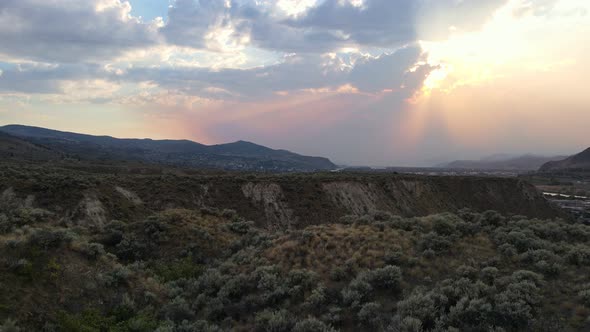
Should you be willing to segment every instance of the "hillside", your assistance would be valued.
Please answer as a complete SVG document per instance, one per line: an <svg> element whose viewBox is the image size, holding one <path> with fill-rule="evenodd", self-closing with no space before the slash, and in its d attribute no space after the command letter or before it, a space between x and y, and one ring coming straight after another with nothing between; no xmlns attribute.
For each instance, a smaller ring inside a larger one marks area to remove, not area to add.
<svg viewBox="0 0 590 332"><path fill-rule="evenodd" d="M0 131L0 159L5 160L20 160L33 161L54 160L59 160L62 156L60 154L45 147L33 144L17 137L10 135Z"/></svg>
<svg viewBox="0 0 590 332"><path fill-rule="evenodd" d="M86 160L131 160L187 167L214 168L233 170L266 171L303 171L326 170L334 169L335 165L326 158L304 156L284 150L275 150L248 142L241 141L233 143L209 146L186 140L119 139L107 136L96 136L57 131L43 128L17 125L0 126L0 131L22 139L34 144L46 147L70 157Z"/></svg>
<svg viewBox="0 0 590 332"><path fill-rule="evenodd" d="M493 209L505 214L517 214L542 218L559 216L559 212L550 206L531 184L514 178L440 177L386 174L351 174L329 173L278 175L262 175L235 173L192 174L173 169L160 171L148 168L116 168L68 167L65 163L53 168L49 165L32 166L8 165L0 168L0 193L4 191L24 198L31 197L38 207L52 212L66 222L77 216L91 223L101 224L111 219L122 220L138 218L168 208L198 209L204 207L235 210L244 217L255 221L259 227L279 229L300 228L310 225L336 222L342 217L349 214L362 215L379 211L410 217L445 212L456 212L465 207L480 212ZM86 214L85 206L95 206L95 214ZM138 206L132 201L142 201Z"/></svg>
<svg viewBox="0 0 590 332"><path fill-rule="evenodd" d="M77 167L0 163L0 331L119 331L123 332L174 331L276 331L280 332L351 331L588 331L590 310L590 226L550 218L560 215L529 184L515 179L423 177L386 174L316 174L272 175L232 173L198 173L176 169L100 167Z"/></svg>
<svg viewBox="0 0 590 332"><path fill-rule="evenodd" d="M570 157L562 160L549 162L543 165L540 169L541 172L561 171L568 170L577 170L590 171L590 147L584 151L580 153Z"/></svg>
<svg viewBox="0 0 590 332"><path fill-rule="evenodd" d="M451 162L447 164L439 165L442 168L463 169L486 170L501 170L524 171L529 171L538 170L543 165L548 162L558 160L565 158L564 156L553 156L549 157L545 156L529 155L523 155L521 156L499 156L492 158L484 158L480 160L459 160Z"/></svg>

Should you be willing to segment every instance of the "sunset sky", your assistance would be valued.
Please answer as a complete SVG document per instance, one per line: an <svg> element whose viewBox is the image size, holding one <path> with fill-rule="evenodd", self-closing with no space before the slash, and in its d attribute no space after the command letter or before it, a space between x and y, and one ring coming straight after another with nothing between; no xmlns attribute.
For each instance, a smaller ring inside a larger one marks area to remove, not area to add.
<svg viewBox="0 0 590 332"><path fill-rule="evenodd" d="M406 165L427 166L454 159L477 158L498 153L566 154L579 152L590 144L590 0L138 0L0 0L0 124L17 123L92 134L104 134L119 137L185 138L208 144L244 140L305 154L326 156L338 163L362 165Z"/></svg>

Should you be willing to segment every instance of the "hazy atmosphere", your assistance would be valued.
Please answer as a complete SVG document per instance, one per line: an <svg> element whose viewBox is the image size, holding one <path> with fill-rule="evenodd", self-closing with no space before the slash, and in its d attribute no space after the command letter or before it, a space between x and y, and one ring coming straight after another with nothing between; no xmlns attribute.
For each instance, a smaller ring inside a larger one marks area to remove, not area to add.
<svg viewBox="0 0 590 332"><path fill-rule="evenodd" d="M0 0L0 332L545 332L590 331L590 47L590 0Z"/></svg>
<svg viewBox="0 0 590 332"><path fill-rule="evenodd" d="M122 137L185 138L208 144L246 140L272 147L328 157L336 163L379 165L431 165L460 158L477 158L496 153L570 155L588 146L590 117L587 78L590 73L590 3L586 0L308 0L142 1L2 0L0 6L0 122L26 124L62 130Z"/></svg>

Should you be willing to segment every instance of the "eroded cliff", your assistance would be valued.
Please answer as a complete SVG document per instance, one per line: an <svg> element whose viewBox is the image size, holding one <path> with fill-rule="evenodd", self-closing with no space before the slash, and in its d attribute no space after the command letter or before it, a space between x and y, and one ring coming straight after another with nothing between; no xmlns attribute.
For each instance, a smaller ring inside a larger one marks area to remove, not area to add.
<svg viewBox="0 0 590 332"><path fill-rule="evenodd" d="M553 207L528 183L518 179L505 178L451 177L433 177L387 174L329 174L282 175L254 175L232 174L210 175L199 174L193 175L153 175L94 173L68 169L31 169L3 168L0 183L1 200L0 205L3 209L30 208L52 214L64 223L103 226L107 220L136 220L163 209L178 208L196 209L205 207L236 210L238 214L262 226L270 228L299 228L312 224L322 224L336 221L346 215L362 215L380 211L384 211L403 216L419 216L468 208L475 211L496 210L505 214L519 214L531 217L555 217L562 213Z"/></svg>

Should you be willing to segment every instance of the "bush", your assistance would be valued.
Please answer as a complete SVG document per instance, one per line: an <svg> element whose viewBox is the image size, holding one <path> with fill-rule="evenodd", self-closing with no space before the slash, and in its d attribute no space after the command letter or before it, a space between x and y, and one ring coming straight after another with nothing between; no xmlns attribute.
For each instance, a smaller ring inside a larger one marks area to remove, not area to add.
<svg viewBox="0 0 590 332"><path fill-rule="evenodd" d="M337 325L341 323L343 319L343 315L342 314L343 310L340 308L336 306L331 306L323 316L322 314L322 320L330 324Z"/></svg>
<svg viewBox="0 0 590 332"><path fill-rule="evenodd" d="M384 262L389 265L400 265L403 263L404 257L403 252L399 249L388 251L383 257Z"/></svg>
<svg viewBox="0 0 590 332"><path fill-rule="evenodd" d="M333 281L342 281L347 278L347 274L346 272L342 267L338 266L333 268L330 271L330 279Z"/></svg>
<svg viewBox="0 0 590 332"><path fill-rule="evenodd" d="M585 266L590 264L590 248L584 245L577 245L572 247L568 253L566 257L569 262L576 265L581 266Z"/></svg>
<svg viewBox="0 0 590 332"><path fill-rule="evenodd" d="M105 251L103 245L98 243L89 243L85 242L80 245L78 249L80 253L81 253L88 258L94 260L98 259L101 256L105 254Z"/></svg>
<svg viewBox="0 0 590 332"><path fill-rule="evenodd" d="M254 223L250 221L234 221L236 222L229 223L227 226L229 230L237 234L247 234L254 225Z"/></svg>
<svg viewBox="0 0 590 332"><path fill-rule="evenodd" d="M0 332L19 332L22 330L17 326L16 321L10 319L6 319L2 325L0 325Z"/></svg>
<svg viewBox="0 0 590 332"><path fill-rule="evenodd" d="M422 332L423 330L422 322L418 319L413 317L406 317L402 319L396 314L393 319L389 326L384 330L387 332ZM445 331L442 328L441 331Z"/></svg>
<svg viewBox="0 0 590 332"><path fill-rule="evenodd" d="M194 318L194 314L189 305L184 298L180 297L176 297L173 301L166 305L162 310L165 317L170 320L176 322L181 322L185 320L190 320Z"/></svg>
<svg viewBox="0 0 590 332"><path fill-rule="evenodd" d="M376 288L381 289L386 289L394 291L399 291L402 278L402 273L400 267L390 265L370 271L366 277L371 285Z"/></svg>
<svg viewBox="0 0 590 332"><path fill-rule="evenodd" d="M448 325L465 328L468 327L475 327L476 329L484 329L490 323L494 323L492 319L493 315L493 306L486 299L478 298L472 299L467 297L463 297L451 308L448 314Z"/></svg>
<svg viewBox="0 0 590 332"><path fill-rule="evenodd" d="M231 221L237 220L239 218L238 214L235 210L231 209L225 209L221 211L221 216Z"/></svg>
<svg viewBox="0 0 590 332"><path fill-rule="evenodd" d="M456 233L456 220L449 220L456 217L452 215L437 215L432 217L433 219L433 231L438 234L444 236L450 236Z"/></svg>
<svg viewBox="0 0 590 332"><path fill-rule="evenodd" d="M433 298L429 293L424 293L420 290L416 290L408 297L398 303L398 312L403 321L407 317L411 317L419 320L421 324L419 325L425 324L428 326L433 326L437 313L437 309Z"/></svg>
<svg viewBox="0 0 590 332"><path fill-rule="evenodd" d="M29 244L46 250L52 248L56 248L61 246L62 244L71 242L73 238L72 235L64 231L58 230L59 231L54 231L43 229L36 229L29 237Z"/></svg>
<svg viewBox="0 0 590 332"><path fill-rule="evenodd" d="M357 277L351 281L347 287L342 290L342 299L345 305L348 305L354 307L358 306L369 298L373 289L370 283L362 277L361 278Z"/></svg>
<svg viewBox="0 0 590 332"><path fill-rule="evenodd" d="M582 302L586 307L590 307L590 289L585 289L578 292L578 296Z"/></svg>
<svg viewBox="0 0 590 332"><path fill-rule="evenodd" d="M452 243L447 237L438 234L434 232L430 232L430 233L423 235L419 243L419 249L422 251L430 249L436 252L443 252L447 250L451 247Z"/></svg>
<svg viewBox="0 0 590 332"><path fill-rule="evenodd" d="M139 239L132 235L125 235L120 242L116 245L115 249L115 253L118 258L125 261L132 261L141 260L149 257L150 249L150 242L145 242Z"/></svg>
<svg viewBox="0 0 590 332"><path fill-rule="evenodd" d="M505 224L505 219L501 214L496 211L489 210L480 215L480 219L479 220L483 226L487 225L496 227Z"/></svg>
<svg viewBox="0 0 590 332"><path fill-rule="evenodd" d="M336 332L336 330L330 326L315 318L311 317L296 323L292 331L295 332Z"/></svg>
<svg viewBox="0 0 590 332"><path fill-rule="evenodd" d="M317 287L317 288L313 290L309 297L307 297L305 304L305 306L313 310L317 310L321 309L324 304L326 304L327 300L326 288L322 285L321 285Z"/></svg>
<svg viewBox="0 0 590 332"><path fill-rule="evenodd" d="M422 332L423 330L422 323L420 320L413 317L406 317L401 321L400 328L400 332Z"/></svg>
<svg viewBox="0 0 590 332"><path fill-rule="evenodd" d="M499 319L499 323L504 326L517 329L525 327L534 316L536 307L541 301L540 289L532 282L527 280L523 280L509 285L505 291L495 296L496 310Z"/></svg>
<svg viewBox="0 0 590 332"><path fill-rule="evenodd" d="M202 320L195 321L197 322L184 321L178 324L169 331L173 332L222 332L223 330L216 325L206 321Z"/></svg>
<svg viewBox="0 0 590 332"><path fill-rule="evenodd" d="M255 318L255 326L256 331L265 332L286 332L291 331L294 325L294 321L290 314L286 310L274 311L270 311L266 310L257 314Z"/></svg>
<svg viewBox="0 0 590 332"><path fill-rule="evenodd" d="M33 265L29 260L23 258L18 260L15 263L10 266L12 271L14 271L17 275L31 279L33 275Z"/></svg>
<svg viewBox="0 0 590 332"><path fill-rule="evenodd" d="M499 270L495 267L488 267L490 266L483 268L480 273L480 276L482 280L489 284L493 284L499 274Z"/></svg>
<svg viewBox="0 0 590 332"><path fill-rule="evenodd" d="M363 305L357 314L358 319L362 324L374 327L380 326L381 322L381 313L380 315L381 305L375 302L371 302Z"/></svg>

